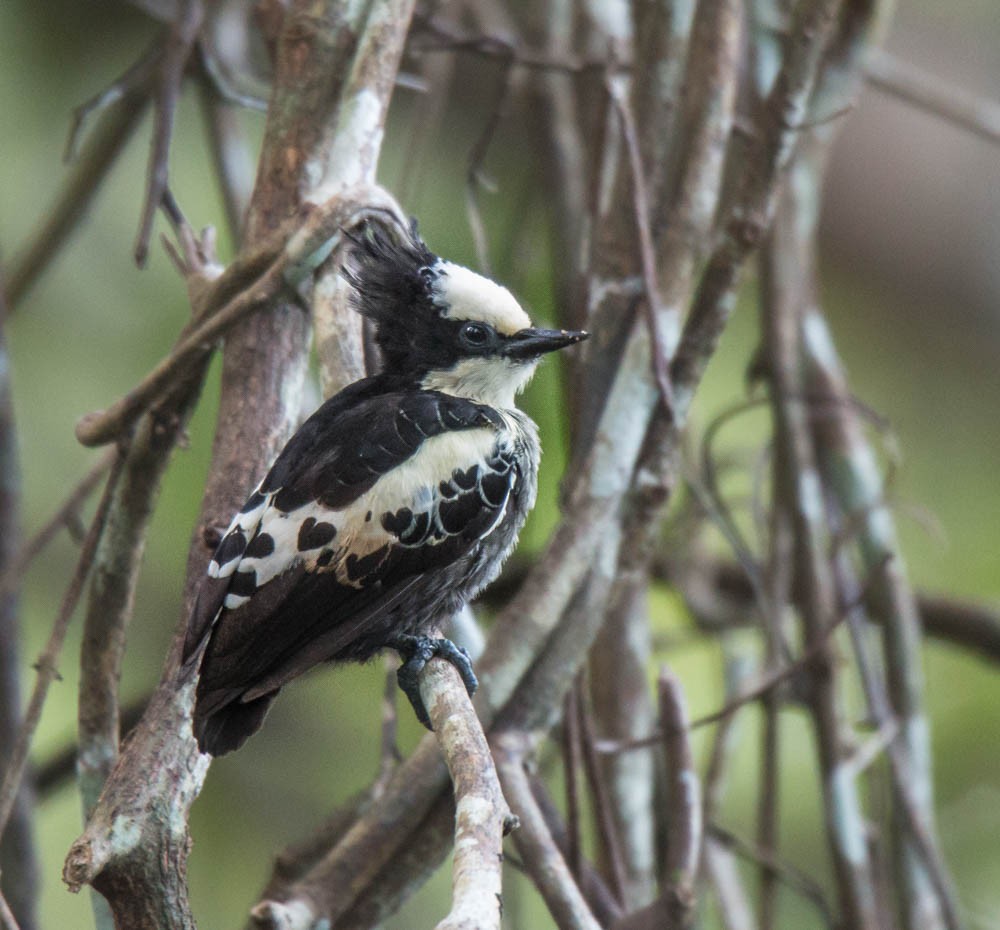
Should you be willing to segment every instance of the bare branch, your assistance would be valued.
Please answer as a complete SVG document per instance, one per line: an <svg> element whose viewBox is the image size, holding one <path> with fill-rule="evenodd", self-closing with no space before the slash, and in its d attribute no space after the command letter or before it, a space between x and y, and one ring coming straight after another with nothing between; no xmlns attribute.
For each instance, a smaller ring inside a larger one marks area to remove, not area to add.
<svg viewBox="0 0 1000 930"><path fill-rule="evenodd" d="M35 930L37 923L39 872L33 824L36 792L29 776L22 780L13 803L6 830L0 830L0 896L9 895L12 901L0 901L6 913L0 916L10 924L20 922L25 930ZM2 276L0 271L0 578L11 578L21 539L22 483L6 330L7 319ZM18 579L0 592L0 759L9 757L17 746L22 712L22 631Z"/></svg>
<svg viewBox="0 0 1000 930"><path fill-rule="evenodd" d="M168 158L176 110L186 67L201 28L204 12L201 0L178 0L176 15L165 34L163 52L157 63L154 96L155 100L153 136L147 172L147 186L134 253L136 262L141 267L145 265L155 215L161 204L168 187Z"/></svg>
<svg viewBox="0 0 1000 930"><path fill-rule="evenodd" d="M53 206L47 210L42 225L16 254L11 264L7 282L7 297L10 310L19 305L33 284L59 252L84 216L113 164L124 149L130 137L139 124L148 103L148 96L140 88L130 88L118 102L104 114L96 130L92 133L84 151L74 161L73 166Z"/></svg>
<svg viewBox="0 0 1000 930"><path fill-rule="evenodd" d="M159 403L138 423L125 449L122 471L108 509L107 525L97 552L84 623L78 705L79 739L77 766L85 815L89 815L118 756L120 725L118 692L128 627L133 611L135 592L145 548L146 534L162 479L174 449L183 438L186 425L199 396L206 371L207 358L175 381ZM178 235L184 250L182 266L190 291L195 292L218 274L214 253L210 253L185 222L179 222Z"/></svg>
<svg viewBox="0 0 1000 930"><path fill-rule="evenodd" d="M993 143L1000 143L1000 102L975 95L954 84L900 59L881 49L873 49L865 68L868 83L879 90Z"/></svg>
<svg viewBox="0 0 1000 930"><path fill-rule="evenodd" d="M488 744L460 677L454 667L442 660L430 662L420 679L421 693L450 772L456 801L455 856L453 867L453 904L449 915L437 925L436 930L487 930L500 927L502 837L518 825L504 801Z"/></svg>
<svg viewBox="0 0 1000 930"><path fill-rule="evenodd" d="M814 905L825 925L832 929L838 925L822 888L807 875L791 864L778 859L770 852L759 848L714 823L707 826L711 839L744 858L751 860L772 872L781 883L800 894L804 898Z"/></svg>
<svg viewBox="0 0 1000 930"><path fill-rule="evenodd" d="M361 23L348 20L341 4L310 5L301 0L285 12L278 48L274 95L247 226L246 254L258 261L265 242L278 242L278 249L263 256L272 261L287 245L279 230L290 218L308 212L307 202L324 203L369 180L374 171L380 135L358 147L349 114L359 111L341 96L343 78L351 69L378 107L361 109L370 116L375 110L381 127L410 14L409 4L387 4L360 11ZM161 682L139 727L109 779L85 831L69 851L63 877L74 888L88 881L110 900L120 922L137 929L192 926L184 874L188 852L187 813L202 784L209 760L198 753L190 729L193 683L176 679L180 652L195 587L204 572L204 531L197 529L190 552L184 609ZM244 320L228 334L224 356L222 393L212 466L202 505L201 527L223 524L289 435L298 418L298 395L307 362L308 320L297 303L278 301L265 313ZM322 247L332 233L305 253L293 241L287 248L303 260L297 264L279 262L279 272L294 285L302 284L323 258ZM169 378L128 409L126 420L132 420L170 382ZM192 346L177 372L206 354L206 346ZM332 157L338 138L345 143L340 159ZM273 295L284 295L284 283L272 281ZM358 50L367 50L369 59L355 60ZM233 295L215 292L222 305ZM373 44L382 54L371 60ZM389 46L398 49L395 56L384 53ZM359 39L358 26L368 29Z"/></svg>
<svg viewBox="0 0 1000 930"><path fill-rule="evenodd" d="M341 243L342 230L351 228L368 219L399 216L395 207L379 206L380 199L375 191L364 190L350 195L337 195L320 207L310 210L304 223L295 227L282 242L282 247L266 246L248 260L234 262L205 295L204 307L196 309L193 323L169 354L139 384L106 410L89 414L78 422L76 430L78 441L89 446L113 442L132 422L182 374L211 351L216 340L249 315L268 307L292 285L298 284Z"/></svg>
<svg viewBox="0 0 1000 930"><path fill-rule="evenodd" d="M122 457L119 456L108 478L103 498L90 527L73 576L65 593L45 647L36 663L37 679L26 709L16 742L6 761L0 786L0 836L6 827L27 765L31 741L38 725L51 682L59 678L57 666L69 624L95 556L111 503L113 492L121 473Z"/></svg>
<svg viewBox="0 0 1000 930"><path fill-rule="evenodd" d="M530 782L525 771L525 745L517 733L502 733L492 738L501 783L520 821L520 827L514 836L516 846L546 902L559 930L600 930L600 926L590 910L549 830L532 792Z"/></svg>

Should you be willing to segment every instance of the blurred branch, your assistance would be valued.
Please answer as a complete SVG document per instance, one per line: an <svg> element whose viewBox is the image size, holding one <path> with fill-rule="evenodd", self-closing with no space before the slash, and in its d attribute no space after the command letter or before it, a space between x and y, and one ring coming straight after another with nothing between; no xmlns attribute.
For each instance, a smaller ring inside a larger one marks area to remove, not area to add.
<svg viewBox="0 0 1000 930"><path fill-rule="evenodd" d="M108 478L103 497L89 529L75 569L60 606L45 646L35 665L37 677L12 749L6 758L0 788L0 837L7 826L27 765L31 742L38 725L51 683L60 677L57 666L69 624L91 567L104 529L114 490L121 473L122 458L119 454Z"/></svg>
<svg viewBox="0 0 1000 930"><path fill-rule="evenodd" d="M58 749L40 760L34 767L32 778L34 788L39 802L44 803L65 784L75 778L78 753L78 746L73 742ZM119 721L120 725L119 742L136 726L149 702L150 696L146 694L119 707Z"/></svg>
<svg viewBox="0 0 1000 930"><path fill-rule="evenodd" d="M774 874L778 881L799 894L814 905L824 924L832 930L840 925L836 920L822 888L806 874L791 864L778 859L768 851L759 848L715 823L711 823L706 826L711 840L734 852L741 857L757 863Z"/></svg>
<svg viewBox="0 0 1000 930"><path fill-rule="evenodd" d="M185 72L202 25L204 10L201 0L178 0L176 13L164 33L162 55L157 59L153 83L154 125L147 174L147 186L134 253L136 263L141 267L145 265L155 215L167 191L169 175L168 161L175 116Z"/></svg>
<svg viewBox="0 0 1000 930"><path fill-rule="evenodd" d="M750 626L754 623L756 603L751 585L742 567L734 562L708 560L696 565L683 565L667 556L655 561L656 577L679 588L699 625L708 633ZM987 661L1000 663L1000 612L986 605L949 596L918 591L917 602L924 634L929 637L953 644ZM871 619L880 623L880 616L873 612Z"/></svg>
<svg viewBox="0 0 1000 930"><path fill-rule="evenodd" d="M10 310L15 308L48 265L54 259L84 216L107 174L139 123L149 101L145 87L130 86L121 93L114 106L108 108L81 154L75 158L72 169L52 207L45 212L42 225L16 254L11 264L7 284L7 295Z"/></svg>
<svg viewBox="0 0 1000 930"><path fill-rule="evenodd" d="M15 750L22 721L21 675L22 652L19 586L23 572L13 574L21 543L21 516L22 484L6 331L7 311L3 289L3 277L0 269L0 578L13 580L0 591L0 759L9 758ZM10 896L10 908L3 899L3 907L8 912L0 917L9 926L21 925L21 930L36 930L39 885L37 853L33 828L35 794L32 778L22 779L14 801L6 831L0 830L0 897Z"/></svg>
<svg viewBox="0 0 1000 930"><path fill-rule="evenodd" d="M772 238L767 242L763 270L761 314L770 375L776 439L775 478L780 505L788 514L794 540L794 566L801 586L799 607L806 649L815 651L809 685L808 703L815 731L829 847L833 863L842 918L852 928L874 930L878 926L872 873L868 857L864 818L856 780L847 763L843 748L848 730L839 698L839 679L833 650L827 641L827 627L837 614L837 598L827 555L829 540L821 483L811 437L808 408L801 400L800 314L809 296L795 258L781 250L781 240Z"/></svg>
<svg viewBox="0 0 1000 930"><path fill-rule="evenodd" d="M991 142L1000 144L1000 102L970 93L957 85L900 59L881 49L873 49L865 68L868 83L879 90Z"/></svg>
<svg viewBox="0 0 1000 930"><path fill-rule="evenodd" d="M412 51L425 53L438 52L464 52L495 59L532 70L578 74L590 72L600 73L606 70L609 64L606 58L588 59L569 54L550 51L540 52L527 48L500 35L488 34L474 34L462 30L452 24L430 17L419 16L414 19L415 40Z"/></svg>
<svg viewBox="0 0 1000 930"><path fill-rule="evenodd" d="M63 529L75 524L79 517L80 508L100 482L117 457L117 451L112 449L100 458L97 462L72 490L65 501L39 530L26 541L0 575L0 597L6 596L16 589L31 563Z"/></svg>
<svg viewBox="0 0 1000 930"><path fill-rule="evenodd" d="M749 704L760 700L772 692L780 685L806 670L829 649L831 636L844 619L842 614L823 631L823 635L813 643L795 660L782 667L768 671L757 681L749 683L746 688L731 698L719 709L696 718L686 724L686 729L691 730L728 720L739 710ZM662 729L641 738L626 741L602 740L595 744L598 752L610 754L636 750L655 745L670 736Z"/></svg>
<svg viewBox="0 0 1000 930"><path fill-rule="evenodd" d="M26 930L27 924L23 929L18 922L8 903L4 894L0 891L0 926L5 930Z"/></svg>
<svg viewBox="0 0 1000 930"><path fill-rule="evenodd" d="M695 767L689 735L686 704L679 681L664 667L658 679L661 730L663 734L666 758L666 802L667 844L664 856L664 875L659 898L646 907L635 911L614 925L614 930L640 930L664 927L680 930L693 926L696 903L696 884L702 857L703 830L701 785Z"/></svg>
<svg viewBox="0 0 1000 930"><path fill-rule="evenodd" d="M199 84L202 111L220 188L225 205L227 224L233 242L238 246L241 240L244 222L253 185L253 154L239 120L239 114L236 108L222 100L210 87L206 79Z"/></svg>

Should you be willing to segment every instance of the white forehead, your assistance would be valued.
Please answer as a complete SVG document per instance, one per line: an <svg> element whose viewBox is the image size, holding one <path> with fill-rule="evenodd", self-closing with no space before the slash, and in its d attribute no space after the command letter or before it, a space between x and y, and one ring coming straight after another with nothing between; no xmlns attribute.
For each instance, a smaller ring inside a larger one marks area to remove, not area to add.
<svg viewBox="0 0 1000 930"><path fill-rule="evenodd" d="M443 260L439 267L440 273L433 285L444 315L449 318L483 322L493 326L500 333L508 335L530 327L532 321L507 289L467 268Z"/></svg>

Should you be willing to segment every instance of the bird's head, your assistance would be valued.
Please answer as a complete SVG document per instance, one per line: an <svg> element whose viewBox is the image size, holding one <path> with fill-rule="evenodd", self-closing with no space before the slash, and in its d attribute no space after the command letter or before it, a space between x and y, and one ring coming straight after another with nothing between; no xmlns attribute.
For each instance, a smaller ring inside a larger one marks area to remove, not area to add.
<svg viewBox="0 0 1000 930"><path fill-rule="evenodd" d="M437 390L501 408L513 406L514 397L530 379L542 355L588 338L585 332L533 328L529 317L507 289L468 269L437 257L418 237L415 224L408 234L393 235L381 228L371 225L357 241L345 276L355 291L355 307L375 324L375 339L381 351L386 371L429 390Z"/></svg>

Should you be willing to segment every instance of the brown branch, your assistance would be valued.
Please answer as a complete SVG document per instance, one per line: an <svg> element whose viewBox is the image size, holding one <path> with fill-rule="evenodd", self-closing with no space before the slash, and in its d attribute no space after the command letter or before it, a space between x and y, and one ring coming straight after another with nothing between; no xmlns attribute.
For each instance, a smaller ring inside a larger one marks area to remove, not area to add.
<svg viewBox="0 0 1000 930"><path fill-rule="evenodd" d="M550 51L541 52L530 49L497 35L485 34L472 34L461 31L452 25L433 18L421 17L415 19L415 34L418 40L414 44L413 51L425 53L444 52L465 52L492 59L497 59L531 70L572 74L599 73L607 71L610 62L604 58L587 59L569 54L557 54Z"/></svg>
<svg viewBox="0 0 1000 930"><path fill-rule="evenodd" d="M665 308L660 294L651 228L651 213L635 120L623 88L615 78L609 75L604 85L618 115L627 152L632 200L632 212L635 224L641 273L645 297L644 303L650 343L654 376L661 395L661 400L669 416L673 416L673 390L669 375L669 361L673 353L675 334L679 326L680 313L676 308Z"/></svg>
<svg viewBox="0 0 1000 930"><path fill-rule="evenodd" d="M78 747L74 741L52 752L37 763L32 773L32 780L39 802L45 802L67 782L75 777L78 753ZM139 722L150 700L150 695L146 694L125 704L119 710L119 719L120 725L119 744Z"/></svg>
<svg viewBox="0 0 1000 930"><path fill-rule="evenodd" d="M660 713L666 759L666 849L664 855L664 874L659 897L650 904L629 914L614 925L614 930L642 930L663 927L679 930L691 927L695 916L696 886L702 855L702 803L700 783L695 767L688 733L686 702L678 680L664 667L658 676Z"/></svg>
<svg viewBox="0 0 1000 930"><path fill-rule="evenodd" d="M603 878L593 865L581 856L579 871L573 870L573 875L591 910L601 926L609 926L622 916L623 908L614 897ZM570 864L572 852L568 828L541 778L537 775L530 778L533 795L550 833L560 851Z"/></svg>
<svg viewBox="0 0 1000 930"><path fill-rule="evenodd" d="M611 886L620 905L627 906L626 888L627 881L625 864L621 841L615 816L605 770L601 767L596 750L596 737L592 712L585 700L576 701L582 740L584 767L592 797L601 851L606 861Z"/></svg>
<svg viewBox="0 0 1000 930"><path fill-rule="evenodd" d="M843 748L847 727L839 699L839 683L834 650L828 646L828 626L837 613L837 598L828 557L829 533L824 514L823 492L810 431L808 406L798 399L804 387L801 381L800 315L809 298L801 280L785 264L796 260L769 239L763 264L762 327L768 360L775 427L775 482L779 505L787 512L794 540L794 567L801 584L800 608L805 646L817 650L809 680L808 704L815 729L828 839L843 919L858 930L877 928L876 900L865 838L865 827L858 788L847 766Z"/></svg>
<svg viewBox="0 0 1000 930"><path fill-rule="evenodd" d="M511 64L509 60L504 60L493 103L487 110L487 118L468 155L466 170L465 199L467 218L474 242L477 259L484 274L492 276L492 266L488 241L478 201L478 189L487 184L483 171L483 164L505 113L511 92Z"/></svg>
<svg viewBox="0 0 1000 930"><path fill-rule="evenodd" d="M210 88L206 78L200 82L200 101L216 174L224 202L228 229L234 243L240 242L253 183L253 153L239 120L240 115L234 107L221 100Z"/></svg>
<svg viewBox="0 0 1000 930"><path fill-rule="evenodd" d="M145 715L108 780L96 810L68 856L63 877L72 888L88 882L108 898L120 924L139 930L193 927L185 880L189 841L186 818L207 771L208 758L199 754L189 728L193 685L176 677L193 590L203 575L206 556L203 528L223 524L287 439L299 416L297 387L301 385L307 361L308 321L297 301L275 300L267 312L244 319L228 333L223 361L222 390L211 470L189 556L184 608L161 680ZM363 11L365 35L359 38L359 23L347 20L342 4L296 2L284 14L275 72L275 86L248 222L244 255L257 260L266 242L286 243L279 231L290 219L309 212L308 201L332 201L338 193L370 183L398 58L386 49L402 47L410 10L381 4ZM379 107L366 110L373 118L362 139L343 111L356 108L341 95L351 68L358 68L365 91L379 101ZM304 284L323 256L314 247L300 263L283 269L293 285ZM341 150L345 160L332 159L343 121L355 132ZM157 394L156 390L135 407L140 411ZM206 354L203 346L192 350L192 359ZM215 293L221 305L234 295ZM368 57L359 63L354 55L366 49ZM274 294L286 294L275 282Z"/></svg>
<svg viewBox="0 0 1000 930"><path fill-rule="evenodd" d="M667 791L669 838L665 858L665 877L662 897L673 926L687 927L694 918L695 888L702 848L702 804L700 783L694 763L692 748L688 735L690 730L685 698L679 680L665 667L659 677L660 715L665 736L665 749L667 761Z"/></svg>

